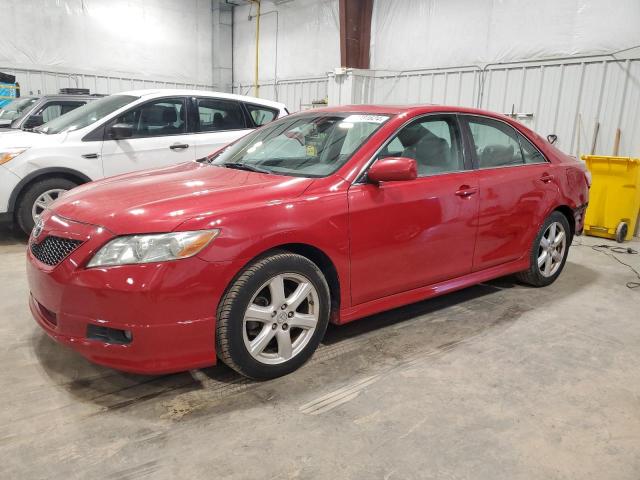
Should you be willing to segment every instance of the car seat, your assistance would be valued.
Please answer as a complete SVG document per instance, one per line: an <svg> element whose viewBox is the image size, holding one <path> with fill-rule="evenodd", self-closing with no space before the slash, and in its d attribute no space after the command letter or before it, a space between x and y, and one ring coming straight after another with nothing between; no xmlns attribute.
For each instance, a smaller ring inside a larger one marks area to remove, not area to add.
<svg viewBox="0 0 640 480"><path fill-rule="evenodd" d="M181 127L175 126L178 120L178 116L175 107L171 106L163 107L162 120L163 125L162 130L162 134L169 135L183 132Z"/></svg>
<svg viewBox="0 0 640 480"><path fill-rule="evenodd" d="M522 163L521 160L514 157L514 149L513 145L500 145L497 144L493 145L487 145L482 151L480 155L480 163L482 167L494 167L520 163Z"/></svg>
<svg viewBox="0 0 640 480"><path fill-rule="evenodd" d="M451 153L448 143L421 125L416 125L400 133L399 137L405 147L402 156L415 159L417 164L418 174L422 176L452 170L450 163Z"/></svg>
<svg viewBox="0 0 640 480"><path fill-rule="evenodd" d="M170 118L170 113L166 113L169 107L158 105L145 106L141 111L138 123L138 130L140 134L146 136L162 134L164 127L166 127ZM175 122L175 109L172 108L169 110L173 110L174 120Z"/></svg>

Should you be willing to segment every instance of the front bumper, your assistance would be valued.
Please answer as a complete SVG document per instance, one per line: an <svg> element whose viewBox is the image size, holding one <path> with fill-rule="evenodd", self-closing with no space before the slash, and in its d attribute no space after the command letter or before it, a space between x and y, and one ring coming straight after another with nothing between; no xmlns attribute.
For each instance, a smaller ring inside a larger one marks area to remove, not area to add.
<svg viewBox="0 0 640 480"><path fill-rule="evenodd" d="M9 206L11 195L15 188L20 182L21 179L4 166L0 164L0 214L7 214L2 216L10 219L11 212Z"/></svg>
<svg viewBox="0 0 640 480"><path fill-rule="evenodd" d="M215 343L215 313L219 299L232 275L232 264L223 262L208 262L196 257L171 262L88 269L84 267L95 251L113 237L111 233L100 227L50 217L45 219L45 230L39 235L40 239L53 235L76 239L85 242L58 265L51 267L37 260L31 252L31 238L27 250L27 274L31 295L29 303L34 318L50 337L72 348L93 362L121 370L146 374L159 374L204 367L216 364ZM88 338L87 331L89 325L93 325L131 331L132 341L127 344L108 343Z"/></svg>

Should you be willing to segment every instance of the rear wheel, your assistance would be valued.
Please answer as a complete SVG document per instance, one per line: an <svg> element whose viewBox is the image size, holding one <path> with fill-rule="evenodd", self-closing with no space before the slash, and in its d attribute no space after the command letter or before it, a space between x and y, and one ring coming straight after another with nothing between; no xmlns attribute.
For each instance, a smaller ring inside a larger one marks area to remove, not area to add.
<svg viewBox="0 0 640 480"><path fill-rule="evenodd" d="M571 232L569 224L565 216L559 212L553 212L545 221L539 231L532 246L530 254L531 264L529 269L516 275L521 281L537 287L546 286L554 282L560 274L565 264L571 241Z"/></svg>
<svg viewBox="0 0 640 480"><path fill-rule="evenodd" d="M34 227L35 223L46 208L67 191L77 186L78 184L70 180L63 178L55 177L38 181L29 186L20 197L17 207L16 214L16 220L21 229L28 235Z"/></svg>
<svg viewBox="0 0 640 480"><path fill-rule="evenodd" d="M216 332L217 353L221 360L236 371L246 376L258 379L273 378L287 374L298 368L311 357L324 335L329 320L330 302L329 289L322 273L315 264L305 257L296 254L280 252L258 260L244 270L234 282L221 300L218 310Z"/></svg>

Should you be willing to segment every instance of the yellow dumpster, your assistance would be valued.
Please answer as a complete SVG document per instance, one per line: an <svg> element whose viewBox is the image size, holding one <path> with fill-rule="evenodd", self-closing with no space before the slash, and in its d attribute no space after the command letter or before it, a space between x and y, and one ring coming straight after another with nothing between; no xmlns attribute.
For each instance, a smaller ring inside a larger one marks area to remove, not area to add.
<svg viewBox="0 0 640 480"><path fill-rule="evenodd" d="M616 239L619 243L632 238L640 209L640 158L586 155L582 157L592 175L589 204L586 212L584 230L587 235Z"/></svg>

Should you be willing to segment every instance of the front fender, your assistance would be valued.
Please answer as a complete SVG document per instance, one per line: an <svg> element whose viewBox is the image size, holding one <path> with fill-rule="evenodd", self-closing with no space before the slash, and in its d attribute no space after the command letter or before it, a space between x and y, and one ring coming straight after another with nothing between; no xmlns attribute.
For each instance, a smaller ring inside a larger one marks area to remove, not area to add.
<svg viewBox="0 0 640 480"><path fill-rule="evenodd" d="M216 228L220 229L220 235L205 249L199 253L200 258L212 262L232 262L243 266L252 259L269 250L288 244L302 244L311 246L323 252L335 265L343 289L349 286L349 247L347 194L343 191L320 196L316 195L304 195L295 199L250 206L229 212L222 212L206 218L198 217L185 221L176 230L184 231ZM348 290L344 290L342 298L349 298Z"/></svg>
<svg viewBox="0 0 640 480"><path fill-rule="evenodd" d="M9 198L7 211L13 212L15 208L17 200L25 186L35 180L52 176L59 175L67 177L72 177L76 178L83 183L87 183L93 180L83 173L73 169L62 167L47 167L32 172L20 180L20 181L13 189Z"/></svg>

